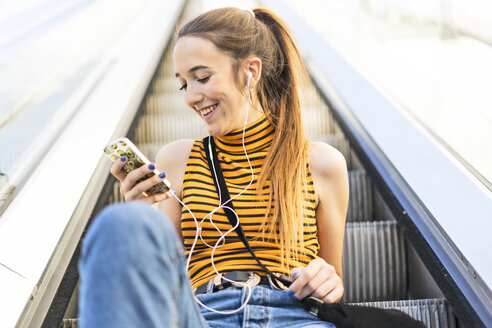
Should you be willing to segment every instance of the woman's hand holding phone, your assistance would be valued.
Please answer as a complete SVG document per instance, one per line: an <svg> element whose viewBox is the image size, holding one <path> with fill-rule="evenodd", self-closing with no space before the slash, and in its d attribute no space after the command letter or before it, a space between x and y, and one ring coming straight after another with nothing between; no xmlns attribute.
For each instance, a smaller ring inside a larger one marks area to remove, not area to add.
<svg viewBox="0 0 492 328"><path fill-rule="evenodd" d="M168 192L160 193L156 193L149 195L144 192L161 183L165 178L165 171L158 174L154 174L150 177L142 180L145 176L155 172L155 164L152 163L144 165L127 173L123 169L124 165L128 162L128 158L126 156L122 156L112 164L111 173L121 182L120 191L126 201L138 200L145 201L152 204L169 198Z"/></svg>
<svg viewBox="0 0 492 328"><path fill-rule="evenodd" d="M160 172L155 168L155 164L150 162L128 138L119 138L107 145L104 150L105 154L113 161L113 165L111 169L111 174L117 178L121 183L120 191L124 197L125 201L138 200L145 201L152 204L162 201L170 197L169 192L171 185L164 172Z"/></svg>

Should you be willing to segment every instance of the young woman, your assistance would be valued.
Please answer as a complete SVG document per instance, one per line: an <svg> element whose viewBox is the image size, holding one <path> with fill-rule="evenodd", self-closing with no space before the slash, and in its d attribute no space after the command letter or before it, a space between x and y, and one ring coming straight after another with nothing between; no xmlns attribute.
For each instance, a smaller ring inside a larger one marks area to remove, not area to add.
<svg viewBox="0 0 492 328"><path fill-rule="evenodd" d="M299 301L309 296L315 296L329 303L338 301L343 295L342 270L342 247L348 199L348 181L345 160L339 152L325 143L307 141L303 133L299 88L306 77L304 65L286 24L271 11L260 8L249 11L232 8L222 8L205 13L189 22L179 31L174 51L175 74L187 105L201 117L214 141L220 164L233 205L253 252L271 272L292 276L294 281L289 288L275 282L255 261L228 221L213 179L215 168L209 165L204 140L179 140L165 145L158 153L155 166L171 180L176 197L169 193L146 197L142 192L161 181L162 173L137 184L138 179L155 169L153 165L142 167L126 175L122 170L125 157L115 163L110 172L123 183L120 187L127 203L111 206L99 215L86 236L80 265L81 281L80 315L82 327L112 326L139 327L248 327L252 326L285 327L334 327L305 311ZM231 286L230 280L241 282Z"/></svg>

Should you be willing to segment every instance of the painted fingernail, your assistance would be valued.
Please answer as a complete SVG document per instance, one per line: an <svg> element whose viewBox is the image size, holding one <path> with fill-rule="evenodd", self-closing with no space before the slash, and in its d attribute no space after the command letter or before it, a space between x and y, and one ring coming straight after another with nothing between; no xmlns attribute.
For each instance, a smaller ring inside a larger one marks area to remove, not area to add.
<svg viewBox="0 0 492 328"><path fill-rule="evenodd" d="M120 158L121 162L125 162L126 160L126 156L121 156Z"/></svg>
<svg viewBox="0 0 492 328"><path fill-rule="evenodd" d="M295 272L292 274L292 278L295 278L298 274L299 273Z"/></svg>
<svg viewBox="0 0 492 328"><path fill-rule="evenodd" d="M162 179L166 177L166 173L165 172L161 172L159 175L159 179L160 178Z"/></svg>
<svg viewBox="0 0 492 328"><path fill-rule="evenodd" d="M294 292L294 291L289 289L287 292L287 293L289 296L293 296Z"/></svg>
<svg viewBox="0 0 492 328"><path fill-rule="evenodd" d="M154 170L155 169L155 165L152 163L148 165L148 167L150 170Z"/></svg>

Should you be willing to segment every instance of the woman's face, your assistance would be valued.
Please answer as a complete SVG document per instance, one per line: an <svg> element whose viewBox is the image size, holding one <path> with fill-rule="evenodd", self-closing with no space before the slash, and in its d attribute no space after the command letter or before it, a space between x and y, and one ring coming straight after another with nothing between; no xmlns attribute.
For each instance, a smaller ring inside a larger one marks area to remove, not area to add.
<svg viewBox="0 0 492 328"><path fill-rule="evenodd" d="M198 113L206 123L209 134L213 136L222 136L232 131L243 127L246 113L246 102L245 97L246 85L243 90L238 90L236 86L236 78L232 71L233 60L230 56L218 50L212 42L198 37L186 36L177 40L173 56L175 66L176 76L179 81L187 105ZM262 113L250 108L248 115L248 124L258 119ZM240 70L240 74L245 74L245 72Z"/></svg>

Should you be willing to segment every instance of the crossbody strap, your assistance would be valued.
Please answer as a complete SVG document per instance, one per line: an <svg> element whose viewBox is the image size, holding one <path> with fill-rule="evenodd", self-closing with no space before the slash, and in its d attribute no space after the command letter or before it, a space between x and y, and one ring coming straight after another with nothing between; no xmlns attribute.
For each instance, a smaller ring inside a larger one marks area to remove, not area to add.
<svg viewBox="0 0 492 328"><path fill-rule="evenodd" d="M237 218L234 214L234 207L227 188L220 165L216 150L216 146L213 137L209 136L203 139L203 142L210 170L212 171L214 183L217 189L220 190L222 204L220 204L221 206L227 202L227 207L224 207L225 213L230 223L233 227L238 225L235 230L241 240L256 261L263 270L273 278L279 281L284 285L288 287L292 282L291 278L283 275L277 275L271 272L258 258L254 253L245 235L240 223L237 222ZM213 155L213 163L211 157Z"/></svg>
<svg viewBox="0 0 492 328"><path fill-rule="evenodd" d="M221 206L227 202L227 207L223 207L229 222L233 227L238 225L235 230L243 243L263 270L275 280L279 281L284 285L288 287L292 284L292 278L284 275L277 275L273 273L257 258L248 241L241 226L233 212L234 208L222 172L216 150L216 146L213 137L209 136L203 139L203 142L210 170L212 171L215 186L220 192L220 197L222 202ZM314 297L310 296L302 300L301 302L305 310L318 317L322 320L334 323L337 328L354 328L346 314L342 305L338 303L328 304Z"/></svg>

